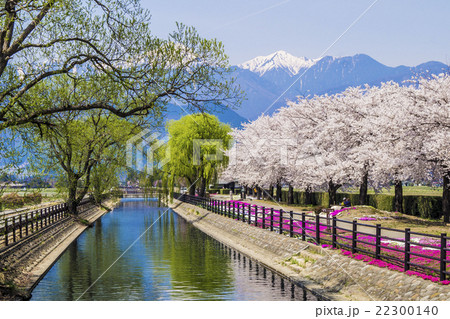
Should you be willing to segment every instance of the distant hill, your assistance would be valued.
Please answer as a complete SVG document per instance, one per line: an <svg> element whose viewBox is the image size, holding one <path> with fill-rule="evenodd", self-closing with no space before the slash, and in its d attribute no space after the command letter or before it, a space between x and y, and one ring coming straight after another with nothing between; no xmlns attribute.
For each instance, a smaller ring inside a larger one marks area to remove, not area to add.
<svg viewBox="0 0 450 319"><path fill-rule="evenodd" d="M295 100L297 96L319 95L327 93L332 94L344 91L348 86L357 86L366 84L375 85L391 80L400 83L418 75L427 75L448 72L449 66L439 62L432 61L413 67L402 66L394 67L389 67L380 63L369 56L364 54L338 58L329 56L314 60L303 57L295 57L284 51L278 51L270 55L257 57L234 67L233 75L247 94L247 99L236 112L243 117L253 120L262 113L271 114L277 109L286 105L286 100ZM268 107L288 88L293 86L267 111Z"/></svg>

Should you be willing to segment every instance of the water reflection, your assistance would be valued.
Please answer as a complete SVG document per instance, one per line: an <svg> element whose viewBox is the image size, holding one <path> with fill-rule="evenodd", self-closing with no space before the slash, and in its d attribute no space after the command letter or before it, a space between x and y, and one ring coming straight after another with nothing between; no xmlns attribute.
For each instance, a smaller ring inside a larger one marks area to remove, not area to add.
<svg viewBox="0 0 450 319"><path fill-rule="evenodd" d="M158 207L157 200L131 199L124 199L120 206L103 217L92 228L87 230L70 246L35 289L32 294L32 300L76 300L87 290L80 300L316 300L316 297L263 267L258 263L206 235L166 208ZM120 258L119 257L134 242L136 243ZM103 274L102 278L95 282Z"/></svg>

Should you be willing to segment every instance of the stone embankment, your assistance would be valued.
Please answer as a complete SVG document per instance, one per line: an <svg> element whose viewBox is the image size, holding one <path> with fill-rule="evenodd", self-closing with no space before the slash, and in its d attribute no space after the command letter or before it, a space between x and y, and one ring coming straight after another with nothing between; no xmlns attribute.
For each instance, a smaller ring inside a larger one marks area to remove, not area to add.
<svg viewBox="0 0 450 319"><path fill-rule="evenodd" d="M450 300L450 287L399 272L366 264L366 263L340 255L339 251L327 249L293 238L281 235L246 224L208 211L196 206L174 200L170 207L178 214L199 229L212 237L254 259L310 290L330 300L385 300L396 301L441 300Z"/></svg>
<svg viewBox="0 0 450 319"><path fill-rule="evenodd" d="M119 200L116 199L105 201L101 207L91 204L84 211L80 213L78 221L71 217L67 217L29 236L0 252L0 300L26 300L30 298L32 290L72 242L86 229L117 204Z"/></svg>

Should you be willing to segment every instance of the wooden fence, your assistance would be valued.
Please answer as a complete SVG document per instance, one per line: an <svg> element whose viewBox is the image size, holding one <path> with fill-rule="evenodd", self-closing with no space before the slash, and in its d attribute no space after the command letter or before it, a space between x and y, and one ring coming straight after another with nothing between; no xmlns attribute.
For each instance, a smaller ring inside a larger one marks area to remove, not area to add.
<svg viewBox="0 0 450 319"><path fill-rule="evenodd" d="M299 213L283 211L256 205L234 201L227 201L210 198L204 198L183 194L174 194L174 198L206 209L214 213L281 234L299 238L319 244L328 244L333 248L340 248L355 254L360 254L360 259L371 257L374 264L385 262L384 266L403 271L417 271L423 274L437 276L443 282L450 273L447 268L450 264L450 257L449 238L446 233L435 235L414 232L409 229L402 230L383 227L379 224L373 225L360 223L356 220L351 221L317 214L311 215L305 212Z"/></svg>
<svg viewBox="0 0 450 319"><path fill-rule="evenodd" d="M16 215L2 219L0 219L0 249L15 243L26 237L59 221L68 217L69 215L67 203L62 203L56 205ZM92 203L92 199L85 199L79 204L78 209L80 213L84 209L86 205Z"/></svg>

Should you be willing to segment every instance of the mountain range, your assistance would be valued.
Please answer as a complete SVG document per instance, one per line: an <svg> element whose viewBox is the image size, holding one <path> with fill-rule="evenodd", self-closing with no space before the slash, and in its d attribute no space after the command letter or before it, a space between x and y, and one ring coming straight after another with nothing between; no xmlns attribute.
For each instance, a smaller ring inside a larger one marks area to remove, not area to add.
<svg viewBox="0 0 450 319"><path fill-rule="evenodd" d="M328 56L318 59L310 59L303 57L296 57L284 51L278 51L267 56L260 56L233 67L233 74L241 88L246 94L246 99L236 113L241 117L253 120L263 113L271 114L279 108L286 105L286 100L295 100L297 96L306 96L337 93L343 91L348 87L368 84L372 86L388 81L394 81L400 83L415 76L419 76L443 73L448 71L449 66L440 62L431 61L412 67L405 66L389 67L364 54L344 57L334 57Z"/></svg>

